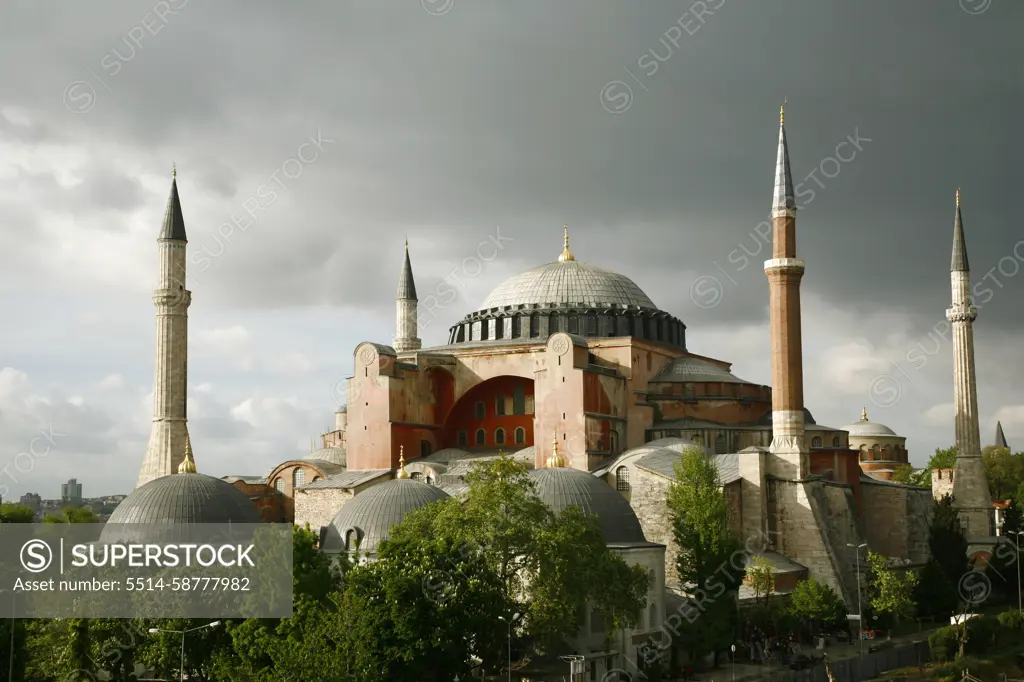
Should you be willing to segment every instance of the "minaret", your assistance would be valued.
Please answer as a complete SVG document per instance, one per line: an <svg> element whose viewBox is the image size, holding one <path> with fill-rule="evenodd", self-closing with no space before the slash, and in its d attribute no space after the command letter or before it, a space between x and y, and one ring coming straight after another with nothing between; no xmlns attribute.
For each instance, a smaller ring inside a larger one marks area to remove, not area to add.
<svg viewBox="0 0 1024 682"><path fill-rule="evenodd" d="M951 266L952 302L945 315L953 330L956 458L953 492L953 503L958 512L965 535L969 541L992 537L993 508L982 460L981 452L974 353L973 324L978 312L971 302L969 267L960 206L960 189L956 194L956 205Z"/></svg>
<svg viewBox="0 0 1024 682"><path fill-rule="evenodd" d="M186 450L188 437L186 424L188 308L191 302L191 292L186 289L186 250L187 240L177 187L175 169L162 230L158 239L160 274L153 296L156 313L156 352L153 400L154 404L153 426L147 452L137 482L137 487L157 478L174 473L182 452Z"/></svg>
<svg viewBox="0 0 1024 682"><path fill-rule="evenodd" d="M805 269L804 262L796 257L796 204L785 130L783 105L781 110L775 184L772 208L773 242L772 258L766 261L764 268L769 282L772 377L772 416L773 434L769 471L780 478L803 480L809 475L809 457L805 441L802 363L800 285Z"/></svg>
<svg viewBox="0 0 1024 682"><path fill-rule="evenodd" d="M407 238L405 244L405 255L403 267L399 281L396 299L396 336L394 340L394 349L398 352L417 350L421 348L421 340L417 337L418 327L418 302L409 254Z"/></svg>
<svg viewBox="0 0 1024 682"><path fill-rule="evenodd" d="M1001 422L997 421L996 433L995 437L994 446L1002 448L1009 449L1009 446L1004 434L1001 424Z"/></svg>

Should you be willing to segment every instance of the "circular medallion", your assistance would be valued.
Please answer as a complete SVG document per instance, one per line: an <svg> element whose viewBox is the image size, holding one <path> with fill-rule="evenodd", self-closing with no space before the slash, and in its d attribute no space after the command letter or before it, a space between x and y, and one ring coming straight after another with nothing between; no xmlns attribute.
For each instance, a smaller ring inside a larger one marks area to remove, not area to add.
<svg viewBox="0 0 1024 682"><path fill-rule="evenodd" d="M551 348L558 355L564 355L569 350L570 342L565 336L559 336L553 340Z"/></svg>
<svg viewBox="0 0 1024 682"><path fill-rule="evenodd" d="M361 362L366 365L372 364L377 358L377 352L375 348L371 346L366 346L360 352L359 357Z"/></svg>

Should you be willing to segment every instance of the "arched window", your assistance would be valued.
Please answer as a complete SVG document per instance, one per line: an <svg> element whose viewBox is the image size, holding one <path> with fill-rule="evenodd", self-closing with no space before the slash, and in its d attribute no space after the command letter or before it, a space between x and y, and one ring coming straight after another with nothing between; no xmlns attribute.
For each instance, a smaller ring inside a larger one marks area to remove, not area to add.
<svg viewBox="0 0 1024 682"><path fill-rule="evenodd" d="M410 475L410 479L413 480L417 480L422 481L423 479L423 474L420 472L412 472Z"/></svg>
<svg viewBox="0 0 1024 682"><path fill-rule="evenodd" d="M514 440L515 444L525 444L525 429L522 427L517 427L514 432Z"/></svg>
<svg viewBox="0 0 1024 682"><path fill-rule="evenodd" d="M504 416L506 412L505 408L506 406L505 399L505 395L498 395L495 399L495 411L496 415L500 416Z"/></svg>
<svg viewBox="0 0 1024 682"><path fill-rule="evenodd" d="M700 445L703 443L703 439L701 435L702 434L695 434L691 437L691 441L693 444Z"/></svg>
<svg viewBox="0 0 1024 682"><path fill-rule="evenodd" d="M322 479L322 477L320 476L314 476L313 480L312 478L312 483L314 483Z"/></svg>
<svg viewBox="0 0 1024 682"><path fill-rule="evenodd" d="M630 487L629 480L629 469L625 466L619 466L616 471L616 489L619 491L629 491Z"/></svg>
<svg viewBox="0 0 1024 682"><path fill-rule="evenodd" d="M614 455L618 453L618 433L614 430L610 432L609 436L610 442L610 454Z"/></svg>
<svg viewBox="0 0 1024 682"><path fill-rule="evenodd" d="M354 529L348 529L345 534L345 547L346 551L353 551L356 547L356 534Z"/></svg>
<svg viewBox="0 0 1024 682"><path fill-rule="evenodd" d="M485 445L485 431L482 429L478 429L476 432L476 445L480 446Z"/></svg>
<svg viewBox="0 0 1024 682"><path fill-rule="evenodd" d="M715 454L725 454L727 447L727 440L725 432L720 431L716 433L715 442Z"/></svg>
<svg viewBox="0 0 1024 682"><path fill-rule="evenodd" d="M539 315L530 315L530 337L535 337L539 336L540 332L540 319Z"/></svg>
<svg viewBox="0 0 1024 682"><path fill-rule="evenodd" d="M277 492L282 493L284 492L284 483L283 479L279 478L275 482L275 488Z"/></svg>
<svg viewBox="0 0 1024 682"><path fill-rule="evenodd" d="M500 445L505 444L505 430L502 428L497 428L494 434L494 438L495 444Z"/></svg>
<svg viewBox="0 0 1024 682"><path fill-rule="evenodd" d="M521 337L521 316L517 315L512 317L511 333L510 338L517 338Z"/></svg>
<svg viewBox="0 0 1024 682"><path fill-rule="evenodd" d="M650 608L649 623L649 628L654 629L658 627L657 617L658 618L657 608L657 604L651 604Z"/></svg>
<svg viewBox="0 0 1024 682"><path fill-rule="evenodd" d="M457 441L459 446L463 447L467 446L468 442L468 433L464 430L459 430L457 436Z"/></svg>
<svg viewBox="0 0 1024 682"><path fill-rule="evenodd" d="M822 447L822 441L821 437L812 437L811 447L814 448L818 448Z"/></svg>
<svg viewBox="0 0 1024 682"><path fill-rule="evenodd" d="M481 420L485 418L486 414L486 409L485 405L483 401L477 401L475 404L475 419Z"/></svg>
<svg viewBox="0 0 1024 682"><path fill-rule="evenodd" d="M568 332L571 334L579 334L579 329L578 316L575 314L571 314L568 319Z"/></svg>
<svg viewBox="0 0 1024 682"><path fill-rule="evenodd" d="M833 437L833 447L837 448L841 446L841 441L840 436L837 435Z"/></svg>
<svg viewBox="0 0 1024 682"><path fill-rule="evenodd" d="M587 327L586 332L587 336L596 337L598 334L598 318L596 313L591 312L587 314Z"/></svg>
<svg viewBox="0 0 1024 682"><path fill-rule="evenodd" d="M297 487L305 483L305 470L301 468L296 468L293 472L293 487Z"/></svg>
<svg viewBox="0 0 1024 682"><path fill-rule="evenodd" d="M654 569L649 569L648 574L648 590L654 590L656 586L656 575Z"/></svg>

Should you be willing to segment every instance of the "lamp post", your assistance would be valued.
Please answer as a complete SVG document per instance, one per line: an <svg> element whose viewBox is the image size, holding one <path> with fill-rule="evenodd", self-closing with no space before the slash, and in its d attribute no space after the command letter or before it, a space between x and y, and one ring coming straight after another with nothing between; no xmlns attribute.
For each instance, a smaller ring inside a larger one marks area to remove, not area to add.
<svg viewBox="0 0 1024 682"><path fill-rule="evenodd" d="M736 645L732 643L731 647L732 659L732 678L733 682L735 682L735 659Z"/></svg>
<svg viewBox="0 0 1024 682"><path fill-rule="evenodd" d="M860 549L866 547L867 543L863 543L856 545L848 542L846 546L855 548L856 552L856 567L857 577L858 599L858 625L859 655L863 658L863 637L862 602L860 576Z"/></svg>
<svg viewBox="0 0 1024 682"><path fill-rule="evenodd" d="M514 613L511 617L507 619L503 616L499 616L498 619L507 624L508 628L508 681L511 682L511 631L513 624L517 622L522 617L520 613Z"/></svg>
<svg viewBox="0 0 1024 682"><path fill-rule="evenodd" d="M1021 569L1020 562L1020 536L1024 535L1024 531L1007 531L1007 534L1015 536L1015 548L1017 552L1017 556L1015 558L1015 562L1017 566L1018 588L1018 607L1019 613L1024 614L1024 609L1022 609Z"/></svg>
<svg viewBox="0 0 1024 682"><path fill-rule="evenodd" d="M181 656L180 673L179 678L180 682L184 682L184 663L185 641L185 635L192 632L209 628L215 628L220 625L220 621L215 621L205 625L182 631L175 631L152 628L148 629L150 634L164 633L181 635Z"/></svg>

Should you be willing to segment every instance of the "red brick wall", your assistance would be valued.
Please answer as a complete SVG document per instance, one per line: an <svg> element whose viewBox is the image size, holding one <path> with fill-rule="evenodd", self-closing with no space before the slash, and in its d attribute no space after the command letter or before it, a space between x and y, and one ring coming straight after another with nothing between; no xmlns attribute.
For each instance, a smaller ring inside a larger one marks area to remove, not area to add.
<svg viewBox="0 0 1024 682"><path fill-rule="evenodd" d="M265 484L251 484L244 481L235 481L232 485L246 495L257 508L263 520L269 523L293 522L294 516L290 499L279 493L270 486Z"/></svg>
<svg viewBox="0 0 1024 682"><path fill-rule="evenodd" d="M458 432L463 429L467 434L467 443L465 447L478 447L476 440L476 430L483 428L485 435L484 447L503 447L495 442L495 430L500 427L505 430L505 446L517 448L532 446L534 442L533 424L534 414L510 415L499 416L497 412L496 399L500 395L510 399L514 394L517 386L522 386L525 396L534 397L534 383L521 377L503 376L488 380L472 388L454 405L445 424L443 435L443 447L458 447ZM517 427L524 427L526 443L519 445L514 444L514 432ZM476 418L476 404L481 401L484 405L485 415L483 421Z"/></svg>

